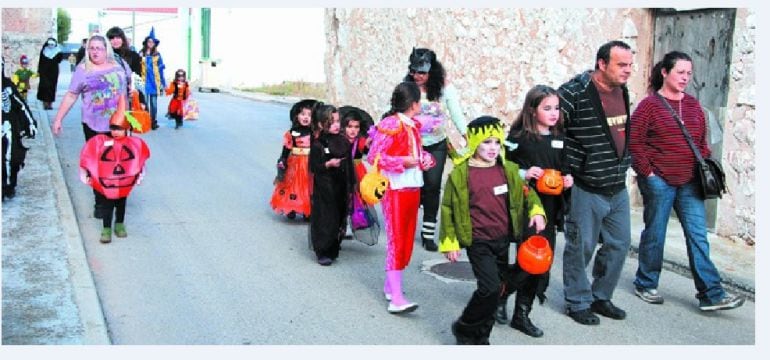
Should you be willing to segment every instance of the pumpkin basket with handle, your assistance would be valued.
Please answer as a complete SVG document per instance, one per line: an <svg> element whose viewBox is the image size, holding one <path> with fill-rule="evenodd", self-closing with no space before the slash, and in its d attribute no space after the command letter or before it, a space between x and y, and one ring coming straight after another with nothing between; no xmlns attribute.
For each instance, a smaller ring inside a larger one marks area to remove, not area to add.
<svg viewBox="0 0 770 360"><path fill-rule="evenodd" d="M140 134L149 132L151 129L151 118L149 112L142 109L139 100L138 91L133 91L131 97L131 110L126 111L126 119L129 123L133 131Z"/></svg>
<svg viewBox="0 0 770 360"><path fill-rule="evenodd" d="M382 198L389 185L389 179L382 174L378 166L378 162L381 156L378 154L374 162L372 169L364 175L359 185L362 200L369 205L376 205Z"/></svg>

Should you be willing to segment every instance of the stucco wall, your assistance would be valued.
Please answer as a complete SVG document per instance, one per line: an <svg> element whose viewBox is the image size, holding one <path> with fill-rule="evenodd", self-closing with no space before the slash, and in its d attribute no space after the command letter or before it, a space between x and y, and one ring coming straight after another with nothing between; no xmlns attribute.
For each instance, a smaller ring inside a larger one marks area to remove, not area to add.
<svg viewBox="0 0 770 360"><path fill-rule="evenodd" d="M447 71L449 80L458 88L467 120L486 114L497 116L509 124L519 111L525 94L533 85L544 84L557 87L576 74L593 67L597 48L606 41L619 39L629 43L636 52L634 70L629 85L633 110L646 91L646 84L653 61L653 18L650 10L638 9L327 9L325 16L327 50L325 64L329 100L334 104L359 106L377 117L388 109L388 101L393 88L406 74L409 54L413 46L433 48ZM754 76L755 10L739 9L735 24L729 98L725 113L724 162L731 194L719 201L717 231L720 235L754 244L754 185L755 81ZM629 176L632 205L638 208L642 205L633 176Z"/></svg>
<svg viewBox="0 0 770 360"><path fill-rule="evenodd" d="M616 39L624 40L636 50L635 65L636 72L629 83L633 101L640 99L644 89L643 69L647 68L651 46L652 18L648 11L640 9L359 9L327 9L326 14L327 42L326 72L330 100L336 104L355 104L377 115L386 111L391 91L406 73L409 54L413 46L432 48L447 71L449 80L459 89L463 109L469 120L484 114L494 115L509 123L520 109L526 91L538 83L557 87L577 73L593 68L596 49L604 42Z"/></svg>
<svg viewBox="0 0 770 360"><path fill-rule="evenodd" d="M737 9L732 50L733 54L730 72L728 101L725 111L725 117L722 160L727 176L729 195L719 201L717 232L721 235L728 236L735 240L740 239L752 245L755 240L755 209L756 193L755 172L756 108L756 69L755 65L756 33L756 24L757 18L755 9Z"/></svg>
<svg viewBox="0 0 770 360"><path fill-rule="evenodd" d="M2 8L2 39L3 49L2 55L5 61L6 76L10 76L18 68L20 55L25 54L30 60L30 68L36 71L39 58L39 54L43 44L48 37L55 37L55 14L52 8Z"/></svg>

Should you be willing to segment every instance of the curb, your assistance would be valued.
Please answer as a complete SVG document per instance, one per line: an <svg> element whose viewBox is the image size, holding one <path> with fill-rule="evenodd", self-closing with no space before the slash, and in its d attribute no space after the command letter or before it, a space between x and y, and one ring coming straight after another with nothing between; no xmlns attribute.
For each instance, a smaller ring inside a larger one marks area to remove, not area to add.
<svg viewBox="0 0 770 360"><path fill-rule="evenodd" d="M73 293L74 301L78 308L80 321L84 331L82 341L83 345L108 345L112 344L108 334L103 312L97 293L95 285L87 259L81 233L80 233L72 202L64 178L57 148L51 130L47 112L41 109L38 102L33 106L38 116L38 130L43 136L52 180L63 233L67 244L68 264Z"/></svg>

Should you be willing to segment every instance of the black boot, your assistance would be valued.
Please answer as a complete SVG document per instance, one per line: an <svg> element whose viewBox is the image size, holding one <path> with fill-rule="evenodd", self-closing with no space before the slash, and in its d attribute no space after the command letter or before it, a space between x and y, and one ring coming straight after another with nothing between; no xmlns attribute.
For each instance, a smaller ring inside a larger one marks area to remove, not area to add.
<svg viewBox="0 0 770 360"><path fill-rule="evenodd" d="M481 322L474 324L468 324L458 319L452 323L451 329L452 333L455 337L457 345L483 345L485 331L486 329L486 322ZM485 340L488 345L488 333Z"/></svg>
<svg viewBox="0 0 770 360"><path fill-rule="evenodd" d="M543 331L534 325L529 318L529 314L531 310L534 299L534 297L524 297L519 294L516 298L514 314L510 324L510 326L522 332L527 335L534 337L543 337Z"/></svg>
<svg viewBox="0 0 770 360"><path fill-rule="evenodd" d="M508 323L507 304L507 297L501 297L498 301L498 303L494 316L495 321L500 324L504 324Z"/></svg>
<svg viewBox="0 0 770 360"><path fill-rule="evenodd" d="M481 336L478 341L476 345L490 345L489 338L490 335L493 327L494 327L495 323L495 319L489 319L482 325L481 332Z"/></svg>

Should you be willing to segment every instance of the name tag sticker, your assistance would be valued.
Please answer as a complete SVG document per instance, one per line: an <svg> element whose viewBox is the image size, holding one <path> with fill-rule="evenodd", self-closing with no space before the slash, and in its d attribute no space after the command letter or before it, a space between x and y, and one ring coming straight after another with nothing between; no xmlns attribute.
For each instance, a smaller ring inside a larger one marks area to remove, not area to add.
<svg viewBox="0 0 770 360"><path fill-rule="evenodd" d="M330 152L328 148L324 148L324 153L326 154L330 154Z"/></svg>
<svg viewBox="0 0 770 360"><path fill-rule="evenodd" d="M561 140L552 140L552 148L562 149L564 146L563 141Z"/></svg>
<svg viewBox="0 0 770 360"><path fill-rule="evenodd" d="M297 137L301 135L300 134L298 131L292 131L291 134L293 137Z"/></svg>
<svg viewBox="0 0 770 360"><path fill-rule="evenodd" d="M108 140L103 143L105 147L106 146L112 146L114 145L114 141L112 140Z"/></svg>
<svg viewBox="0 0 770 360"><path fill-rule="evenodd" d="M507 184L502 184L504 185L500 185L493 188L494 194L495 195L499 195L504 194L508 192L508 188Z"/></svg>

